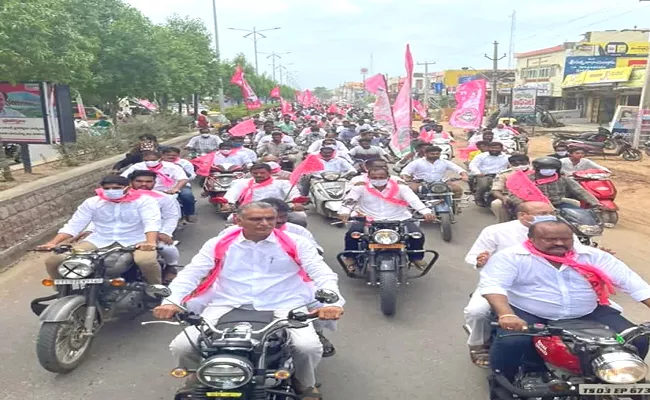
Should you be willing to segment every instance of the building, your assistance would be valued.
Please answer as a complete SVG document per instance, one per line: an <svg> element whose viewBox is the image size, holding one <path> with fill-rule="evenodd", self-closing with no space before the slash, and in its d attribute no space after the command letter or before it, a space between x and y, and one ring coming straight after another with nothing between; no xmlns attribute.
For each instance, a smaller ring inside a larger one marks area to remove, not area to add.
<svg viewBox="0 0 650 400"><path fill-rule="evenodd" d="M549 110L557 110L563 108L562 97L562 90L563 72L566 55L566 49L565 45L558 45L556 46L515 54L516 64L515 87L520 88L529 88L537 90L537 104L542 106Z"/></svg>

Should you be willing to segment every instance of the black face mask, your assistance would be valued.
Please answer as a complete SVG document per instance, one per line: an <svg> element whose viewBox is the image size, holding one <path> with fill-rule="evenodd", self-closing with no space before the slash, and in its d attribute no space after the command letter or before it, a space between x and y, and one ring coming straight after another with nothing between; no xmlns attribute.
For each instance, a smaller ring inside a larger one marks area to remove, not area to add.
<svg viewBox="0 0 650 400"><path fill-rule="evenodd" d="M489 151L489 154L492 156L499 156L501 153L501 151Z"/></svg>

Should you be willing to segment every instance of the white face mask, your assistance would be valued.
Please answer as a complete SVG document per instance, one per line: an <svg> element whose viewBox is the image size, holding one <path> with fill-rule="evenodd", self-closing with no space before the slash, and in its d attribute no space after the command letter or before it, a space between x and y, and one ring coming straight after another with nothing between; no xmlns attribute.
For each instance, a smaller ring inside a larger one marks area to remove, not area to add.
<svg viewBox="0 0 650 400"><path fill-rule="evenodd" d="M567 155L568 151L557 151L556 154L562 156L563 156Z"/></svg>
<svg viewBox="0 0 650 400"><path fill-rule="evenodd" d="M157 161L145 161L145 165L148 167L156 167L160 164L160 160L155 160Z"/></svg>
<svg viewBox="0 0 650 400"><path fill-rule="evenodd" d="M369 183L373 186L378 187L382 187L387 185L388 181L388 179L376 179L374 180L369 180Z"/></svg>
<svg viewBox="0 0 650 400"><path fill-rule="evenodd" d="M554 169L540 169L539 172L540 175L545 176L551 176L555 174L556 172L556 170Z"/></svg>
<svg viewBox="0 0 650 400"><path fill-rule="evenodd" d="M201 134L201 137L204 138L209 138L210 136L209 132L208 134Z"/></svg>
<svg viewBox="0 0 650 400"><path fill-rule="evenodd" d="M112 200L116 200L122 198L125 194L123 189L104 189L104 194L108 199Z"/></svg>

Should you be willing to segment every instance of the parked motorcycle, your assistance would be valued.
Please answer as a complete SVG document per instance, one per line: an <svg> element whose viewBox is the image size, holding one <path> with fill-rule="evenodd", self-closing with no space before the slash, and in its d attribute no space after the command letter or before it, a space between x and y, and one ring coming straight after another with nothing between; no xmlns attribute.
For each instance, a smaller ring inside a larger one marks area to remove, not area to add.
<svg viewBox="0 0 650 400"><path fill-rule="evenodd" d="M363 232L352 232L352 237L359 240L359 250L342 251L337 255L337 259L348 276L355 278L366 278L368 286L379 287L380 293L380 306L383 314L389 316L396 313L398 287L406 285L409 279L421 278L429 272L439 257L439 253L432 250L407 250L407 241L411 238L421 237L419 232L409 232L406 226L407 222L419 222L421 219L412 219L400 221L380 220L370 220L366 219ZM412 267L408 260L407 256L416 252L433 254L433 258L427 265L424 270L419 270L417 275L408 275ZM356 258L359 269L355 274L349 273L343 258Z"/></svg>
<svg viewBox="0 0 650 400"><path fill-rule="evenodd" d="M602 207L600 215L606 227L614 227L618 221L618 207L614 201L617 195L617 191L610 177L612 173L602 170L591 169L591 170L578 171L573 174L573 178L588 192L598 199ZM587 207L584 203L580 206Z"/></svg>
<svg viewBox="0 0 650 400"><path fill-rule="evenodd" d="M639 150L632 147L632 144L621 135L617 135L612 139L616 145L616 152L606 152L605 142L599 142L579 141L569 140L564 142L570 149L577 148L584 150L586 155L597 155L605 157L608 156L621 156L626 161L638 161L642 159L643 153Z"/></svg>
<svg viewBox="0 0 650 400"><path fill-rule="evenodd" d="M176 304L184 310L175 316L178 322L168 321L145 321L141 325L156 324L165 324L194 326L200 333L196 350L201 352L201 363L197 370L189 370L179 367L172 370L171 375L176 378L185 378L195 373L195 379L188 380L188 385L176 392L174 400L194 400L214 398L237 398L243 400L277 400L302 399L297 395L291 379L296 371L289 350L287 330L307 327L310 322L316 319L313 314L309 314L299 311L303 306L290 311L287 318L275 319L273 311L258 311L242 309L235 309L222 316L216 324ZM311 308L319 304L335 304L340 297L333 291L318 289L315 294L316 301L308 304L306 308ZM168 297L172 292L163 286L158 286L155 290L155 295L160 298Z"/></svg>
<svg viewBox="0 0 650 400"><path fill-rule="evenodd" d="M203 187L205 196L209 196L209 202L217 207L217 212L220 212L222 206L228 202L223 197L230 188L234 180L243 178L245 175L245 168L241 166L229 163L215 165L210 168L210 174L206 179Z"/></svg>
<svg viewBox="0 0 650 400"><path fill-rule="evenodd" d="M537 324L529 325L526 332L512 333L519 336L530 336L537 352L546 365L549 372L538 372L526 365L522 365L513 383L497 372L488 377L490 396L490 400L510 400L514 398L531 399L575 400L582 399L650 399L650 383L643 382L650 368L639 356L636 349L631 343L636 337L650 336L650 323L644 323L627 329L619 333L600 323L582 320L555 321L552 325Z"/></svg>
<svg viewBox="0 0 650 400"><path fill-rule="evenodd" d="M333 172L322 172L319 178L315 176L311 178L309 194L310 200L313 205L316 212L325 217L332 219L337 218L345 196L348 190L348 180L339 173Z"/></svg>
<svg viewBox="0 0 650 400"><path fill-rule="evenodd" d="M426 206L434 211L439 222L442 239L448 242L452 240L452 226L456 221L456 216L462 206L468 206L468 196L457 200L453 196L453 191L447 182L458 181L457 177L452 179L444 179L440 182L435 182L429 183L423 182L423 185L418 194L418 196Z"/></svg>
<svg viewBox="0 0 650 400"><path fill-rule="evenodd" d="M61 279L43 279L42 284L50 287L57 286L60 290L52 295L34 299L31 303L31 310L40 317L41 324L36 343L36 351L38 359L43 368L53 373L65 373L73 370L79 366L89 352L92 342L106 321L118 314L144 312L159 304L158 300L145 295L147 285L133 259L134 247L118 247L107 250L79 251L75 250L69 245L63 245L53 250L57 254L69 254L68 258L59 265L58 269ZM159 255L158 260L164 275L167 267L163 259Z"/></svg>
<svg viewBox="0 0 650 400"><path fill-rule="evenodd" d="M565 133L558 133L554 134L554 138L552 143L553 149L560 142L574 141L575 142L593 142L604 143L604 148L608 150L614 150L617 146L614 140L614 135L607 128L599 127L597 131L585 132L577 134Z"/></svg>

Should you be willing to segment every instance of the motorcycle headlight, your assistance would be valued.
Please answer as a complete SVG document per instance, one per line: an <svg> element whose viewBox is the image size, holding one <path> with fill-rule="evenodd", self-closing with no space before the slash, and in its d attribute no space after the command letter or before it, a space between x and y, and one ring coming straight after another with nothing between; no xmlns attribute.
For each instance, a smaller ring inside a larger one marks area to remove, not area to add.
<svg viewBox="0 0 650 400"><path fill-rule="evenodd" d="M217 389L226 390L239 388L249 383L253 376L254 367L249 360L242 358L233 356L217 355L206 360L197 370L196 375L199 381L205 385Z"/></svg>
<svg viewBox="0 0 650 400"><path fill-rule="evenodd" d="M216 179L220 186L227 186L231 184L233 180L233 178L231 177L221 177Z"/></svg>
<svg viewBox="0 0 650 400"><path fill-rule="evenodd" d="M432 193L440 194L448 191L448 188L446 184L442 184L438 183L439 184L434 184L430 186L430 189Z"/></svg>
<svg viewBox="0 0 650 400"><path fill-rule="evenodd" d="M332 197L339 197L343 196L344 193L346 188L346 183L344 182L324 182L322 185L327 194Z"/></svg>
<svg viewBox="0 0 650 400"><path fill-rule="evenodd" d="M334 172L323 172L321 175L322 178L327 181L333 181L338 180L341 174Z"/></svg>
<svg viewBox="0 0 650 400"><path fill-rule="evenodd" d="M625 352L615 352L603 354L592 361L592 366L597 377L605 382L612 384L630 384L635 383L644 379L648 372L648 366L637 356L633 354Z"/></svg>
<svg viewBox="0 0 650 400"><path fill-rule="evenodd" d="M604 229L603 226L599 225L578 225L577 228L579 231L585 235L590 236L597 236L602 234Z"/></svg>
<svg viewBox="0 0 650 400"><path fill-rule="evenodd" d="M61 263L58 267L58 272L61 277L67 279L78 279L85 278L93 274L94 270L94 267L91 260L87 259L79 258L70 258Z"/></svg>
<svg viewBox="0 0 650 400"><path fill-rule="evenodd" d="M396 232L391 230L386 229L382 229L375 232L373 236L373 240L377 243L382 244L394 244L398 242L401 236Z"/></svg>

